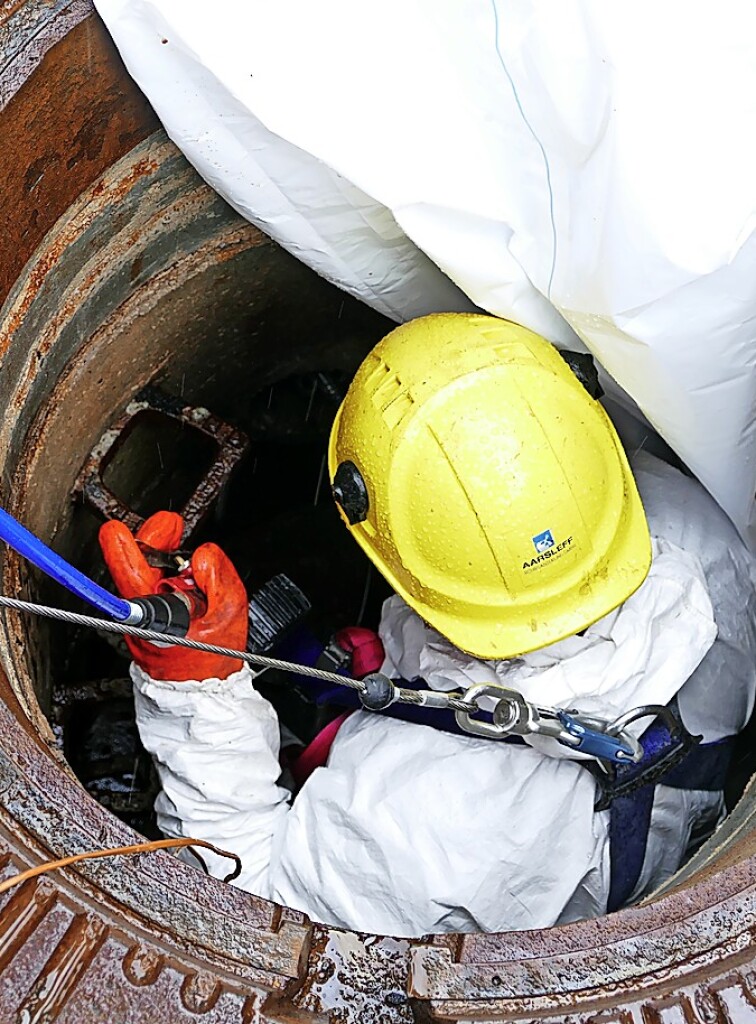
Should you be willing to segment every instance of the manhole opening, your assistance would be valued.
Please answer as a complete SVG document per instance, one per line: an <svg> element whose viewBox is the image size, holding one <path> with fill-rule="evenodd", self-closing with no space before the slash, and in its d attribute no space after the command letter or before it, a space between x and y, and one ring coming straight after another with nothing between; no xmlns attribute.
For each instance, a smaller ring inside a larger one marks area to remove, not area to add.
<svg viewBox="0 0 756 1024"><path fill-rule="evenodd" d="M152 382L172 397L206 409L250 437L250 449L191 545L214 540L229 553L250 592L278 573L287 573L313 603L308 625L324 640L339 627L358 624L375 627L389 589L345 531L329 493L325 462L327 439L339 397L363 356L388 328L388 323L337 294L314 322L308 303L291 304L290 291L267 312L246 310L242 328L224 333L221 358L218 335L196 337L191 345L179 343L187 334L180 319L174 324L176 357L164 363L149 358L148 366L163 365ZM92 798L148 838L158 835L152 807L158 783L149 757L141 746L134 720L127 654L123 642L36 622L27 623L29 659L39 703L50 719L66 759ZM146 515L160 507L177 508L193 490L216 451L210 439L165 417L145 414L104 468L104 483L138 514ZM306 744L337 710L320 708L302 682L267 672L258 687L274 704L283 723ZM55 547L100 581L108 583L96 541L100 518L87 508L76 507L54 538ZM728 807L735 805L756 765L753 725L741 738L728 788ZM92 444L70 459L70 477L60 476L56 498L63 501ZM60 591L29 576L35 595L54 604L70 603ZM111 412L112 423L146 382L142 377ZM191 291L199 306L217 290L196 288ZM238 313L220 304L218 316ZM59 409L68 400L56 398ZM109 424L97 422L100 433Z"/></svg>
<svg viewBox="0 0 756 1024"><path fill-rule="evenodd" d="M129 430L103 463L102 474L103 483L116 497L130 506L139 516L146 517L161 509L173 510L182 508L195 490L213 461L217 449L213 441L199 430L154 410L142 410L132 419Z"/></svg>
<svg viewBox="0 0 756 1024"><path fill-rule="evenodd" d="M325 463L328 434L339 401L350 375L318 372L292 375L251 395L244 414L235 425L250 434L250 450L219 499L208 522L193 539L192 547L210 539L220 544L232 558L250 593L277 573L286 573L306 594L313 605L307 625L323 642L337 629L347 625L378 626L381 604L391 591L345 532L330 495ZM67 759L91 796L134 828L151 838L159 836L152 807L159 786L151 761L141 745L135 724L125 644L82 632L67 640L68 649L54 680L52 717ZM103 475L127 504L144 516L160 507L177 508L198 483L198 467L211 462L214 447L208 438L160 415L144 414L119 448ZM256 684L275 706L282 723L306 744L341 708L319 706L309 685L283 673L266 672ZM753 726L741 736L726 792L729 809L737 803L755 767ZM89 570L106 579L97 552ZM176 482L187 482L183 492L175 491Z"/></svg>

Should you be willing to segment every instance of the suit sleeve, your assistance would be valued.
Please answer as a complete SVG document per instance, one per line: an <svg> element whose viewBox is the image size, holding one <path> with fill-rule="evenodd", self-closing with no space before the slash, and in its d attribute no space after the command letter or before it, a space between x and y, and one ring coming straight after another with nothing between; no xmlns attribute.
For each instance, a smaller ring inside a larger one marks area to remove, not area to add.
<svg viewBox="0 0 756 1024"><path fill-rule="evenodd" d="M289 810L290 791L279 785L279 725L275 710L255 689L247 666L224 680L168 682L154 680L132 663L137 726L143 743L152 756L163 788L155 804L159 828L168 836L201 838L240 856L243 870L233 884L263 897L269 896L271 853L277 833L282 832ZM229 861L202 850L211 874L222 877L229 872Z"/></svg>

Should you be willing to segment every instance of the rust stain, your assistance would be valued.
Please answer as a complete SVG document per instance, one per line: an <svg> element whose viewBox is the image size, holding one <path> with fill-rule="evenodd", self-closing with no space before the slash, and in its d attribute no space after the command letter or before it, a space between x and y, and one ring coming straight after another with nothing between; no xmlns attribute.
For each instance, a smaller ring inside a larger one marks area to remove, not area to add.
<svg viewBox="0 0 756 1024"><path fill-rule="evenodd" d="M55 1019L63 1007L70 999L78 983L94 959L107 936L107 930L100 920L88 915L82 915L74 918L63 937L53 951L29 995L19 1004L19 1020L27 1024L44 1024Z"/></svg>
<svg viewBox="0 0 756 1024"><path fill-rule="evenodd" d="M122 962L123 973L129 982L136 987L149 986L156 982L164 966L165 961L163 956L153 949L147 948L140 944L134 944L128 951Z"/></svg>
<svg viewBox="0 0 756 1024"><path fill-rule="evenodd" d="M45 881L32 879L11 893L9 900L4 906L0 915L0 973L6 968L17 952L32 935L55 902L55 889Z"/></svg>
<svg viewBox="0 0 756 1024"><path fill-rule="evenodd" d="M5 299L13 283L45 233L80 194L116 160L158 127L149 105L128 76L102 24L93 16L77 25L45 54L37 71L0 112L0 226L4 242L0 265L0 304Z"/></svg>
<svg viewBox="0 0 756 1024"><path fill-rule="evenodd" d="M190 1011L197 1014L206 1014L215 1006L221 993L221 986L218 980L211 973L204 971L197 971L187 975L181 987L181 998L184 1006Z"/></svg>
<svg viewBox="0 0 756 1024"><path fill-rule="evenodd" d="M3 322L3 335L0 339L0 359L7 349L11 337L22 322L51 269L55 266L84 228L83 219L90 219L100 211L94 204L94 199L107 200L107 204L115 208L138 180L151 174L158 168L158 161L153 157L145 157L127 166L126 173L112 181L101 177L86 196L84 217L73 217L61 226L51 238L49 244L40 252L24 278L23 289ZM55 323L66 322L80 301L81 293L96 274L99 267L95 264L89 271L89 276L80 283L77 293L69 297L66 303L59 308ZM49 347L49 342L42 341L35 352L37 359L41 360Z"/></svg>

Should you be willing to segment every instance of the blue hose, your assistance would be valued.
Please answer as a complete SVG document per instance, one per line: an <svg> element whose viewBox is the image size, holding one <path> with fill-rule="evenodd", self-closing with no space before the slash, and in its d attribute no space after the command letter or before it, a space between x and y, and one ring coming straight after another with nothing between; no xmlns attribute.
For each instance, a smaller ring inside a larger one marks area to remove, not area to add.
<svg viewBox="0 0 756 1024"><path fill-rule="evenodd" d="M112 594L97 584L72 566L31 533L7 512L0 508L0 538L21 555L30 561L54 580L105 614L119 621L128 620L133 610L129 602Z"/></svg>

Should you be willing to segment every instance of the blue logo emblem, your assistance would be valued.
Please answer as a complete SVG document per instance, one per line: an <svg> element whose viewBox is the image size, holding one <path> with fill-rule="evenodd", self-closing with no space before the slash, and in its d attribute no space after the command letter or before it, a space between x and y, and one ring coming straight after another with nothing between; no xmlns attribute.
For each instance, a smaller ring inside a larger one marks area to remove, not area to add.
<svg viewBox="0 0 756 1024"><path fill-rule="evenodd" d="M532 538L536 550L539 554L548 550L554 546L555 542L550 530L546 530Z"/></svg>

